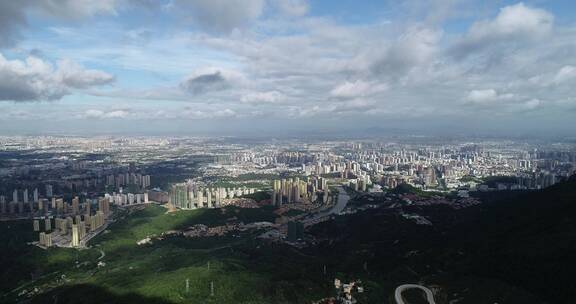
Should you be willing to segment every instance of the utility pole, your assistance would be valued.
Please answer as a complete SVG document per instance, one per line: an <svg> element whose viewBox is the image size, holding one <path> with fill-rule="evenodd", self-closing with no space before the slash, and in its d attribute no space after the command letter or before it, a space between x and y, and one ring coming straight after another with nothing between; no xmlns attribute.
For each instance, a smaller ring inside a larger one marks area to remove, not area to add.
<svg viewBox="0 0 576 304"><path fill-rule="evenodd" d="M189 280L187 277L186 282L186 292L188 295L189 291Z"/></svg>

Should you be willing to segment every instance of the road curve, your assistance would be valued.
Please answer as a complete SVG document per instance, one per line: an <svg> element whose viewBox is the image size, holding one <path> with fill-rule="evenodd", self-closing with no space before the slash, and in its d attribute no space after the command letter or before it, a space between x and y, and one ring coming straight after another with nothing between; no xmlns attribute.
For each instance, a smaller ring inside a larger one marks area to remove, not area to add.
<svg viewBox="0 0 576 304"><path fill-rule="evenodd" d="M105 252L103 250L99 249L101 256L97 259L99 260L103 259L105 256Z"/></svg>
<svg viewBox="0 0 576 304"><path fill-rule="evenodd" d="M395 291L395 300L397 304L409 304L411 303L406 303L402 297L402 292L403 292L408 289L419 289L423 291L426 295L426 298L429 304L435 304L435 303L432 291L426 287L420 285L414 284L404 284L399 286L398 286Z"/></svg>

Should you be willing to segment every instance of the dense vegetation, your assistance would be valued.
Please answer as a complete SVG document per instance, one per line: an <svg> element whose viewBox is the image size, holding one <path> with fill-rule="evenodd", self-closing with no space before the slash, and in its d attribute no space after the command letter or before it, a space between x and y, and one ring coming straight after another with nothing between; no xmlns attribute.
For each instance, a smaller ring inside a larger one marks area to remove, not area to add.
<svg viewBox="0 0 576 304"><path fill-rule="evenodd" d="M441 192L433 191L424 191L420 189L416 188L409 184L404 183L400 184L395 188L390 191L390 193L397 194L413 194L418 195L424 197L440 196L444 196L445 194Z"/></svg>

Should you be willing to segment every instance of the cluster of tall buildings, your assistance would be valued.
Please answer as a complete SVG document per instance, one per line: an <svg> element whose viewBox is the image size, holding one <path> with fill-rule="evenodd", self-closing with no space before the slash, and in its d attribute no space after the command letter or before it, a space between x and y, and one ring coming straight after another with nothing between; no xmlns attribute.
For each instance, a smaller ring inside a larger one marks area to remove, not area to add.
<svg viewBox="0 0 576 304"><path fill-rule="evenodd" d="M122 173L124 174L108 175L106 177L106 186L112 186L118 188L130 185L135 185L143 189L150 187L151 183L150 175L143 175L139 173Z"/></svg>
<svg viewBox="0 0 576 304"><path fill-rule="evenodd" d="M223 199L230 199L241 196L254 193L254 188L224 188L220 187L214 188L208 188L202 187L193 183L182 183L178 184L172 185L169 192L169 201L174 207L182 209L213 208L221 207Z"/></svg>
<svg viewBox="0 0 576 304"><path fill-rule="evenodd" d="M52 247L52 233L40 232L39 237L39 244L44 247Z"/></svg>
<svg viewBox="0 0 576 304"><path fill-rule="evenodd" d="M274 180L273 183L272 204L276 206L282 206L283 203L288 203L313 202L317 200L318 191L323 193L322 198L327 201L327 182L326 178L313 176L302 180L298 177L278 180Z"/></svg>
<svg viewBox="0 0 576 304"><path fill-rule="evenodd" d="M349 162L347 163L341 162L323 161L325 162L318 161L310 164L302 164L302 171L307 175L315 174L318 175L334 173L339 173L359 169L358 164Z"/></svg>
<svg viewBox="0 0 576 304"><path fill-rule="evenodd" d="M42 198L38 196L38 191L36 188L32 193L31 198L27 189L21 191L14 189L12 201L8 202L5 196L0 196L0 216L7 216L20 217L31 216L54 215L64 215L69 214L74 215L82 213L90 213L90 205L98 203L96 199L86 199L81 203L79 197L74 197L70 203L65 202L63 198L59 198L52 196L49 198ZM105 194L105 198L110 202L119 206L124 206L149 203L148 192L145 191L141 193L121 193Z"/></svg>
<svg viewBox="0 0 576 304"><path fill-rule="evenodd" d="M372 182L370 178L370 176L364 176L359 178L353 179L349 179L349 187L355 190L356 191L363 191L361 192L367 191L367 187L372 184Z"/></svg>
<svg viewBox="0 0 576 304"><path fill-rule="evenodd" d="M78 209L78 212L65 216L46 216L33 220L33 228L35 232L39 232L39 245L46 247L50 247L54 245L62 246L79 247L82 241L86 236L88 232L93 232L104 226L106 220L110 214L110 203L108 199L104 198L99 198L97 210L92 211L91 204L83 206L82 210ZM73 207L78 200L76 197L72 204Z"/></svg>
<svg viewBox="0 0 576 304"><path fill-rule="evenodd" d="M22 216L29 215L44 214L55 208L58 201L53 195L51 185L46 185L46 197L40 197L38 189L36 188L31 192L27 189L22 190L14 189L12 195L12 200L8 201L7 197L3 195L0 195L0 215L5 216Z"/></svg>
<svg viewBox="0 0 576 304"><path fill-rule="evenodd" d="M103 170L105 172L98 172L88 171L91 169L85 169L86 173L82 174L75 174L71 176L67 176L61 179L60 178L52 177L52 178L62 189L66 189L75 192L79 192L89 190L99 190L105 187L112 187L116 189L127 186L134 185L141 189L146 189L150 187L151 183L151 179L150 175L145 175L138 173L130 173L108 174Z"/></svg>
<svg viewBox="0 0 576 304"><path fill-rule="evenodd" d="M105 197L112 203L119 206L126 206L138 204L145 204L149 203L149 196L148 192L139 193L133 194L135 193L118 193L114 192L111 194L105 193Z"/></svg>
<svg viewBox="0 0 576 304"><path fill-rule="evenodd" d="M299 163L303 175L312 175L338 177L348 180L350 186L362 191L373 182L378 182L385 186L393 188L402 183L406 183L423 188L458 189L466 184L466 177L478 179L491 176L518 176L518 182L512 189L537 189L547 187L576 172L575 152L556 152L526 151L519 147L510 148L510 146L491 142L484 147L478 145L460 144L441 146L381 144L373 143L365 145L352 143L348 144L322 147L322 152L317 151L306 154L302 152L287 152L294 157L286 159L292 163ZM256 155L250 158L257 159Z"/></svg>
<svg viewBox="0 0 576 304"><path fill-rule="evenodd" d="M253 163L263 165L284 163L289 164L301 163L314 161L315 157L314 156L304 152L292 151L279 151L275 149L256 152L236 152L227 157L220 156L216 159L221 163L225 160L229 162L238 163Z"/></svg>

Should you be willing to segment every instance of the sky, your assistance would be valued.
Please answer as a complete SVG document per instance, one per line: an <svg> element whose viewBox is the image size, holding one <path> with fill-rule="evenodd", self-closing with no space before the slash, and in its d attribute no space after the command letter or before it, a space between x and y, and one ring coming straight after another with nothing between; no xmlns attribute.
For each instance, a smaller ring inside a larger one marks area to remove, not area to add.
<svg viewBox="0 0 576 304"><path fill-rule="evenodd" d="M576 2L569 0L528 0L523 2L492 0L394 0L187 0L0 0L0 134L169 134L268 135L382 132L404 132L446 134L471 134L574 135L576 126Z"/></svg>

